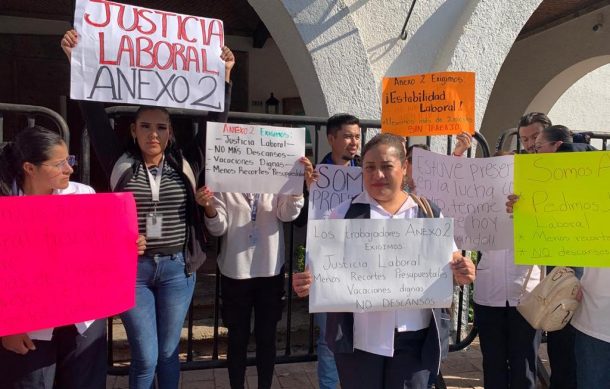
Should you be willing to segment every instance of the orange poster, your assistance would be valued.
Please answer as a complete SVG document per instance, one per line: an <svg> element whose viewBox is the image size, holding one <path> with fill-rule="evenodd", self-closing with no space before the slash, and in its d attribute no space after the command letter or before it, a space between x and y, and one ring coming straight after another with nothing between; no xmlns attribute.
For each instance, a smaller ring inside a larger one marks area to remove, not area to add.
<svg viewBox="0 0 610 389"><path fill-rule="evenodd" d="M441 72L399 77L387 77L382 79L382 132L386 132L406 136L418 136L460 134L463 130L474 135L475 72Z"/></svg>

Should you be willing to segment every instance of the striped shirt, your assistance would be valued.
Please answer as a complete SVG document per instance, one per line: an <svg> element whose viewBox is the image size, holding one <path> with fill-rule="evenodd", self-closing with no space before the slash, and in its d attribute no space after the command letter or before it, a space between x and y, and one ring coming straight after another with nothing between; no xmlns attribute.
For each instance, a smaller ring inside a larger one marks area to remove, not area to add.
<svg viewBox="0 0 610 389"><path fill-rule="evenodd" d="M174 248L184 246L186 235L186 206L187 200L186 187L179 174L168 164L164 162L159 195L159 201L156 208L157 214L162 216L162 238L147 238L146 249L147 253L164 253L164 249ZM146 236L146 216L154 212L154 207L148 173L143 163L125 187L124 191L133 193L136 202L137 210L139 233ZM159 168L155 166L149 169L154 178ZM172 249L167 252L174 252Z"/></svg>

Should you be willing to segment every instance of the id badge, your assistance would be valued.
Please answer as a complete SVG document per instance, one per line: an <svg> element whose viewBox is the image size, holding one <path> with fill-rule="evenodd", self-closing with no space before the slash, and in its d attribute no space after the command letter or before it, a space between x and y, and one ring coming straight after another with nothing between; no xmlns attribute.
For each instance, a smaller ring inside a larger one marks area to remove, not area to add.
<svg viewBox="0 0 610 389"><path fill-rule="evenodd" d="M151 213L148 213L146 220L146 238L162 238L162 222L163 216Z"/></svg>
<svg viewBox="0 0 610 389"><path fill-rule="evenodd" d="M249 242L251 247L255 247L257 242L257 236L256 229L254 228L252 228L250 233L249 236Z"/></svg>

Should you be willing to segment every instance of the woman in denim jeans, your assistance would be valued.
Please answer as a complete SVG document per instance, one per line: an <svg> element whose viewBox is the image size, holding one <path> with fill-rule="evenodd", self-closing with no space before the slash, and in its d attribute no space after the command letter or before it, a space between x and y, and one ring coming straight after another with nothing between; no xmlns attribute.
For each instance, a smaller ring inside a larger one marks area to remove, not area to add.
<svg viewBox="0 0 610 389"><path fill-rule="evenodd" d="M139 257L136 287L136 307L121 315L131 349L130 388L151 389L156 371L159 389L177 388L179 380L178 346L182 327L194 289L196 269L205 261L203 225L195 199L196 183L204 163L204 131L200 131L188 148L182 150L177 147L168 111L161 107L140 107L130 128L131 138L126 146L121 145L101 103L82 101L81 106L96 154L109 179L112 190L134 192L140 234L146 238L146 251ZM223 47L221 58L225 63L226 78L225 93L225 113L210 113L208 120L226 122L230 102L230 73L234 63L234 56L227 47ZM61 45L69 59L78 41L77 31L71 30L64 35Z"/></svg>

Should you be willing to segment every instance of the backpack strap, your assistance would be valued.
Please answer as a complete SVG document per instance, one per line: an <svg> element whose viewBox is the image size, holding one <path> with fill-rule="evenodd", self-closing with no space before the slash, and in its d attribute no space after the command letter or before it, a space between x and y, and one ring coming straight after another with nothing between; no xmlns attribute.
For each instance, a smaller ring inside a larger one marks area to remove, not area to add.
<svg viewBox="0 0 610 389"><path fill-rule="evenodd" d="M417 204L418 206L422 211L425 216L425 217L432 218L436 217L432 207L430 203L426 198L422 196L418 196L414 194L409 194Z"/></svg>
<svg viewBox="0 0 610 389"><path fill-rule="evenodd" d="M363 203L354 203L352 198L352 201L343 219L370 219L370 205Z"/></svg>

